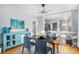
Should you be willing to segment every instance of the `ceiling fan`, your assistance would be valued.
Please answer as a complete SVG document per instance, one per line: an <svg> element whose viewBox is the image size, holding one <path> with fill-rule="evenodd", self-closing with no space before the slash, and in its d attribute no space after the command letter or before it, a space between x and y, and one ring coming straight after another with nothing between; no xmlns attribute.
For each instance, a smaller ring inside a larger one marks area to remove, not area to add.
<svg viewBox="0 0 79 59"><path fill-rule="evenodd" d="M41 4L41 8L39 9L37 13L40 14L47 14L51 11L46 8L46 4Z"/></svg>

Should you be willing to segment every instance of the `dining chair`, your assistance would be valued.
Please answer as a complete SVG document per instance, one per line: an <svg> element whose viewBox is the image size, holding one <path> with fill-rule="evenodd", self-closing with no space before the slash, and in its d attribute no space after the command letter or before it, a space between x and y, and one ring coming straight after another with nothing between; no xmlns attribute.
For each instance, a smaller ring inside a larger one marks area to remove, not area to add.
<svg viewBox="0 0 79 59"><path fill-rule="evenodd" d="M22 50L22 55L24 51L24 48L26 48L30 55L32 47L36 46L35 45L30 43L30 38L26 36L24 38L24 42Z"/></svg>
<svg viewBox="0 0 79 59"><path fill-rule="evenodd" d="M47 42L43 39L36 39L35 50L35 54L46 54L51 51L52 54L52 49L47 47Z"/></svg>
<svg viewBox="0 0 79 59"><path fill-rule="evenodd" d="M54 40L52 39L56 37L56 34L52 33L54 34L46 35L47 40L49 41Z"/></svg>

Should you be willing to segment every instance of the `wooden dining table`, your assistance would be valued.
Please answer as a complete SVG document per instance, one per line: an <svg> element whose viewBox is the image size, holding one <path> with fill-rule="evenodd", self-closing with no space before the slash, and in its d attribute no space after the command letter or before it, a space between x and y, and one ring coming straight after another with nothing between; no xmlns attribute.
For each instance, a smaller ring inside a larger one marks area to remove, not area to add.
<svg viewBox="0 0 79 59"><path fill-rule="evenodd" d="M47 42L51 44L53 48L53 52L51 53L55 54L57 49L57 53L59 53L59 48L61 37L59 34L58 36L53 38L55 40L48 41L47 39Z"/></svg>
<svg viewBox="0 0 79 59"><path fill-rule="evenodd" d="M49 42L52 46L52 51L53 49L52 54L55 54L57 49L57 54L59 51L59 45L61 45L52 41L47 41L48 44Z"/></svg>

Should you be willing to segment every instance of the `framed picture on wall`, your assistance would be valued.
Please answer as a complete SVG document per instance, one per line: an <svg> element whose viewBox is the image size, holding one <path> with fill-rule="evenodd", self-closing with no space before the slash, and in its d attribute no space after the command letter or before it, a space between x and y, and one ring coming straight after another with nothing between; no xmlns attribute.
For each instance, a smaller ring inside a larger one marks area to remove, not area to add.
<svg viewBox="0 0 79 59"><path fill-rule="evenodd" d="M23 20L11 19L11 20L10 24L12 29L24 29L25 28L25 24Z"/></svg>

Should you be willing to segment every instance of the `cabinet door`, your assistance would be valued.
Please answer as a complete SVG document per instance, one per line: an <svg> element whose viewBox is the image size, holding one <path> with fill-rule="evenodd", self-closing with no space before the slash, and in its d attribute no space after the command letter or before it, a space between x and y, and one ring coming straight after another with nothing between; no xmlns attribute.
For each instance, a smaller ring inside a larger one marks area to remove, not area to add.
<svg viewBox="0 0 79 59"><path fill-rule="evenodd" d="M11 39L12 37L11 41L12 47L15 47L16 45L16 35L14 34L12 34Z"/></svg>
<svg viewBox="0 0 79 59"><path fill-rule="evenodd" d="M3 35L3 50L5 50L11 47L11 35L8 33L4 34Z"/></svg>
<svg viewBox="0 0 79 59"><path fill-rule="evenodd" d="M11 40L11 34L3 34L3 42L6 42Z"/></svg>
<svg viewBox="0 0 79 59"><path fill-rule="evenodd" d="M19 45L21 44L21 34L17 34L16 37L16 44Z"/></svg>

